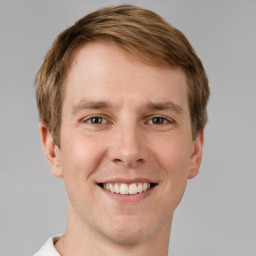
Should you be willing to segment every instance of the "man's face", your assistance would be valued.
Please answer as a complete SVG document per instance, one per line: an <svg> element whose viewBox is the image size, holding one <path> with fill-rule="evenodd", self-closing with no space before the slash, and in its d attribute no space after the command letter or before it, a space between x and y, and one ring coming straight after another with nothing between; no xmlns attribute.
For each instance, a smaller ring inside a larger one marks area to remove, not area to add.
<svg viewBox="0 0 256 256"><path fill-rule="evenodd" d="M102 42L92 42L80 48L68 73L65 85L60 136L60 151L55 145L55 164L52 171L55 176L63 176L69 200L69 221L81 229L89 229L94 232L115 241L128 242L134 242L142 240L155 234L169 234L173 212L182 198L186 185L187 179L196 175L200 164L203 135L199 135L194 142L192 138L190 118L188 104L186 75L180 70L165 66L151 66L141 62L130 55L124 53L119 49Z"/></svg>

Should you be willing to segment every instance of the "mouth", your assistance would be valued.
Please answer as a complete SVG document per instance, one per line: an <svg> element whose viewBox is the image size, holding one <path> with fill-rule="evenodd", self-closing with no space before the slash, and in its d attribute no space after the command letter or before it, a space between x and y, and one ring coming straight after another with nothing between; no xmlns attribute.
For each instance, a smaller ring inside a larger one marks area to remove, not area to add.
<svg viewBox="0 0 256 256"><path fill-rule="evenodd" d="M126 184L128 183L115 183L109 182L107 183L98 183L97 185L106 190L110 192L115 194L126 195L132 195L139 194L143 193L152 189L159 184L155 183L152 183L146 182Z"/></svg>

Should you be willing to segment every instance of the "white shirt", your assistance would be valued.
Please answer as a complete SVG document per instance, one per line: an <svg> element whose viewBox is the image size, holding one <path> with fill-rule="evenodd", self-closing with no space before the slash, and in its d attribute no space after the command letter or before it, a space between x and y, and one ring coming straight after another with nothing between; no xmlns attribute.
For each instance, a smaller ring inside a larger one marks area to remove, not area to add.
<svg viewBox="0 0 256 256"><path fill-rule="evenodd" d="M51 237L46 241L46 243L40 248L41 249L32 256L61 256L57 251L55 247L54 248L54 243L59 239L61 235L57 236Z"/></svg>

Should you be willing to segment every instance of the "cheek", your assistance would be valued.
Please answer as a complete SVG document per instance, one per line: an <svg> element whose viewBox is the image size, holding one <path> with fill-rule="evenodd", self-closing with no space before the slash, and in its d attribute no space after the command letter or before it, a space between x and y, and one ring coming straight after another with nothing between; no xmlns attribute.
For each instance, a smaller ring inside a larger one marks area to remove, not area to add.
<svg viewBox="0 0 256 256"><path fill-rule="evenodd" d="M168 137L163 138L156 143L154 144L157 145L154 150L158 160L160 164L167 173L167 174L177 176L183 175L188 172L189 166L191 153L191 149L192 141L190 144L187 139L186 139L181 136L170 137L166 136Z"/></svg>
<svg viewBox="0 0 256 256"><path fill-rule="evenodd" d="M184 140L177 138L173 139L170 139L163 142L158 146L156 156L157 154L157 161L164 173L164 181L163 181L165 188L165 193L170 196L165 198L168 201L172 201L171 205L176 207L180 201L184 193L187 182L188 175L190 164L190 144Z"/></svg>
<svg viewBox="0 0 256 256"><path fill-rule="evenodd" d="M73 176L73 179L78 181L87 180L90 176L97 168L100 163L105 151L102 142L96 140L89 137L81 136L77 136L70 139L64 140L62 151L62 164L63 174L64 178L68 176Z"/></svg>
<svg viewBox="0 0 256 256"><path fill-rule="evenodd" d="M63 176L67 194L70 202L77 213L82 217L84 216L84 209L90 209L91 201L95 200L93 175L92 175L98 167L101 161L104 154L104 147L102 143L96 141L84 136L75 136L71 138L66 138L62 140L61 155L62 153L62 166Z"/></svg>

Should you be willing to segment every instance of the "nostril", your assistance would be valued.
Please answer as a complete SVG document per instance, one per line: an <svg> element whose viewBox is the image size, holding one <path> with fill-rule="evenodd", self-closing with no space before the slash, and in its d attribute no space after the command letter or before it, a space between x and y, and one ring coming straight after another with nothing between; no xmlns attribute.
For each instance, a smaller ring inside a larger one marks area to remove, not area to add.
<svg viewBox="0 0 256 256"><path fill-rule="evenodd" d="M118 164L119 163L123 163L125 162L120 159L114 159L114 162Z"/></svg>
<svg viewBox="0 0 256 256"><path fill-rule="evenodd" d="M144 162L144 159L142 158L140 158L136 160L134 159L135 160L129 159L122 159L124 160L117 158L112 161L116 164L127 166L134 166L138 164L140 164Z"/></svg>

